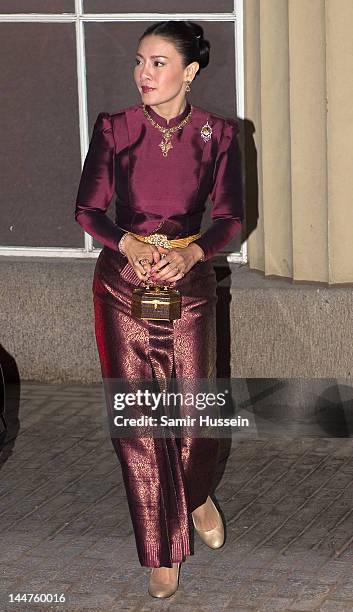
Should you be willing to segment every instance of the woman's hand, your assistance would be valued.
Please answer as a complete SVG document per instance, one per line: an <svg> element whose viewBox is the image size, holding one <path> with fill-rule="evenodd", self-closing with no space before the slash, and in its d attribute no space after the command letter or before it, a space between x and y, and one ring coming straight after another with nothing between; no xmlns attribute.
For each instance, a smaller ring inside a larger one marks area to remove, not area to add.
<svg viewBox="0 0 353 612"><path fill-rule="evenodd" d="M133 268L139 279L145 281L149 278L152 265L157 263L161 259L161 255L158 250L158 248L154 245L140 241L133 236L128 234L124 240L123 250L130 264Z"/></svg>
<svg viewBox="0 0 353 612"><path fill-rule="evenodd" d="M159 252L165 256L152 266L150 278L155 283L163 284L164 282L173 283L182 278L202 257L203 253L202 249L196 244L191 243L187 247L181 248L178 247L170 249L162 247L158 247Z"/></svg>

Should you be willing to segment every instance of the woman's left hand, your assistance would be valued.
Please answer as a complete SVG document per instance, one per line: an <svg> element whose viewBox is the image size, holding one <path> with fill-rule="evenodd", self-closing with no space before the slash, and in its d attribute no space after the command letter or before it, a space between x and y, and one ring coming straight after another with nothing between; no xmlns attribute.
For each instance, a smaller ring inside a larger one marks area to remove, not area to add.
<svg viewBox="0 0 353 612"><path fill-rule="evenodd" d="M180 279L201 259L203 252L201 248L196 244L191 243L187 247L181 248L178 247L170 249L158 246L159 253L166 255L152 266L150 277L153 282L163 284L164 282L173 283Z"/></svg>

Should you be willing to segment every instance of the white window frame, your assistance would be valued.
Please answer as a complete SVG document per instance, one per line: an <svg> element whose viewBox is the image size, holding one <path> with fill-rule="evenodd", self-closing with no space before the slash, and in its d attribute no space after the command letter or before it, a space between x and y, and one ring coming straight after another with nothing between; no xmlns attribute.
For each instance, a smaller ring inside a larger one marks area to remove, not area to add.
<svg viewBox="0 0 353 612"><path fill-rule="evenodd" d="M244 120L244 60L243 37L243 0L234 0L234 8L232 13L119 13L104 13L96 14L84 13L82 0L75 0L75 13L49 14L32 13L28 14L0 14L0 22L66 22L75 23L76 35L76 47L78 91L81 162L82 168L88 150L89 142L87 99L86 66L84 28L84 22L127 22L176 20L234 22L236 103L237 116ZM102 249L93 246L93 237L84 232L84 244L83 248L51 247L32 247L0 246L0 256L9 256L65 257L78 258L97 258ZM240 252L224 253L229 263L247 263L247 246L246 241L242 244ZM243 133L243 121L239 127Z"/></svg>

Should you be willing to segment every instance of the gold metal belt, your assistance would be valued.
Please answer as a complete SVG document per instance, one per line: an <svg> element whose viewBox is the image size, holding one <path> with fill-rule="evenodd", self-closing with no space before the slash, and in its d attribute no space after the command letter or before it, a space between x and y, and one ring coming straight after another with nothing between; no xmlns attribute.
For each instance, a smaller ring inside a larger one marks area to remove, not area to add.
<svg viewBox="0 0 353 612"><path fill-rule="evenodd" d="M173 248L178 247L183 248L188 246L192 242L197 239L201 237L201 233L196 234L189 236L177 239L168 239L166 234L162 234L154 233L147 236L142 236L129 232L133 236L138 240L166 248Z"/></svg>

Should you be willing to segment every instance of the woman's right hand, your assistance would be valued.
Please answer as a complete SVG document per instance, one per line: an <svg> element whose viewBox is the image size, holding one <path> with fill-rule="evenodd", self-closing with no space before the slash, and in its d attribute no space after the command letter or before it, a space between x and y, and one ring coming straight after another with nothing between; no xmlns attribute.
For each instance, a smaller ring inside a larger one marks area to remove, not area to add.
<svg viewBox="0 0 353 612"><path fill-rule="evenodd" d="M156 246L148 243L143 242L128 234L124 240L122 248L130 264L133 268L136 274L140 280L145 281L149 278L152 265L160 261L161 255ZM141 260L148 260L142 263Z"/></svg>

